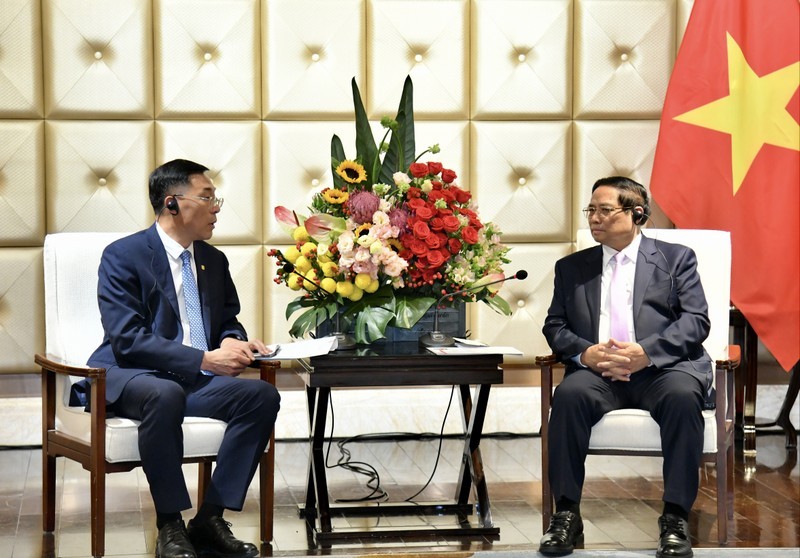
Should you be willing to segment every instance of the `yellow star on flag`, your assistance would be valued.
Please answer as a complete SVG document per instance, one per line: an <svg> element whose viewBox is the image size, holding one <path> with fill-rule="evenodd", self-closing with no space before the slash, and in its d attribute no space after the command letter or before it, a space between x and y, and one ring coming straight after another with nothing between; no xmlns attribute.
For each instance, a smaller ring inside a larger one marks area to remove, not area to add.
<svg viewBox="0 0 800 558"><path fill-rule="evenodd" d="M728 77L729 95L675 117L678 121L726 133L731 136L731 151L733 195L737 193L751 165L764 144L800 151L800 125L785 108L800 85L800 61L763 76L758 76L747 62L741 48L731 36L727 33Z"/></svg>

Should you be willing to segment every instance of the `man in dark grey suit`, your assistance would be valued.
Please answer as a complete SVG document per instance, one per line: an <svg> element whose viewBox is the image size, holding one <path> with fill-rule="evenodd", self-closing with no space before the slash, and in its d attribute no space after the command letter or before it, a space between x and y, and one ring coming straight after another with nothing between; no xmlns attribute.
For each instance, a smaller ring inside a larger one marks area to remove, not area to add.
<svg viewBox="0 0 800 558"><path fill-rule="evenodd" d="M697 495L704 429L702 410L712 380L712 362L702 345L710 330L705 295L697 272L696 256L690 248L644 237L639 230L650 214L648 195L643 186L622 176L600 179L593 185L591 201L585 210L593 238L601 244L558 260L555 269L554 295L542 330L552 350L566 366L565 378L555 391L549 425L549 479L556 502L556 511L541 541L539 551L547 555L566 555L584 538L580 504L591 428L608 412L625 406L648 410L660 427L664 460L664 511L659 519L660 539L656 557L692 556L688 530L688 514Z"/></svg>
<svg viewBox="0 0 800 558"><path fill-rule="evenodd" d="M250 483L270 437L279 408L279 394L273 385L259 380L237 378L253 360L255 351L267 352L265 344L257 339L249 340L237 316L241 308L225 254L205 241L211 238L223 200L219 198L205 166L179 158L159 166L150 176L149 197L157 218L151 227L110 244L104 251L99 268L98 301L105 335L102 343L90 357L88 365L107 368L107 405L117 415L141 421L138 432L141 460L157 513L158 535L155 552L157 558L194 558L200 553L229 557L250 557L260 554L255 545L236 539L222 516L225 509L241 510ZM181 468L183 452L182 424L184 416L212 417L228 423L207 494L187 530L180 512L192 507Z"/></svg>

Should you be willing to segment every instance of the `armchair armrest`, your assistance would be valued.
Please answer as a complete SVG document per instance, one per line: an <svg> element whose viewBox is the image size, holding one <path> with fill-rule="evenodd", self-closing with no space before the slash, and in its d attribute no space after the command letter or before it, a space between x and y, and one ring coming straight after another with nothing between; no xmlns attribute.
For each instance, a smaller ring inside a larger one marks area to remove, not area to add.
<svg viewBox="0 0 800 558"><path fill-rule="evenodd" d="M252 362L249 366L250 368L254 368L259 370L260 379L274 385L276 384L276 372L281 366L281 362L276 360L261 360Z"/></svg>
<svg viewBox="0 0 800 558"><path fill-rule="evenodd" d="M44 370L60 374L90 378L105 377L106 372L106 368L95 368L71 364L67 362L63 359L54 355L48 354L47 355L35 354L35 363L40 366Z"/></svg>
<svg viewBox="0 0 800 558"><path fill-rule="evenodd" d="M727 353L724 358L718 359L715 362L717 369L723 369L731 371L739 366L741 362L741 349L739 345L727 345Z"/></svg>

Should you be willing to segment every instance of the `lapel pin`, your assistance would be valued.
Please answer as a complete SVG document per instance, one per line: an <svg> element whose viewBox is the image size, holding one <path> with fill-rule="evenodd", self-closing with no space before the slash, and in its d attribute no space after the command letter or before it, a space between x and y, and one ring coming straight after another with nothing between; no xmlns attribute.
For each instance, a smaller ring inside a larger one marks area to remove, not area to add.
<svg viewBox="0 0 800 558"><path fill-rule="evenodd" d="M201 264L201 270L205 271L205 265Z"/></svg>

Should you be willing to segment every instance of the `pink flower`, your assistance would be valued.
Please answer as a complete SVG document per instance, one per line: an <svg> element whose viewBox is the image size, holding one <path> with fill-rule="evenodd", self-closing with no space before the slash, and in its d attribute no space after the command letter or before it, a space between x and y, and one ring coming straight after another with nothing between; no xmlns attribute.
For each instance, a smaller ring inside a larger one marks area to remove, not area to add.
<svg viewBox="0 0 800 558"><path fill-rule="evenodd" d="M376 194L366 191L359 191L350 196L346 204L352 218L355 223L362 224L371 222L373 214L378 210L380 204L380 200Z"/></svg>
<svg viewBox="0 0 800 558"><path fill-rule="evenodd" d="M396 227L401 230L402 230L407 226L408 212L401 208L395 208L389 212L389 219L392 226Z"/></svg>

